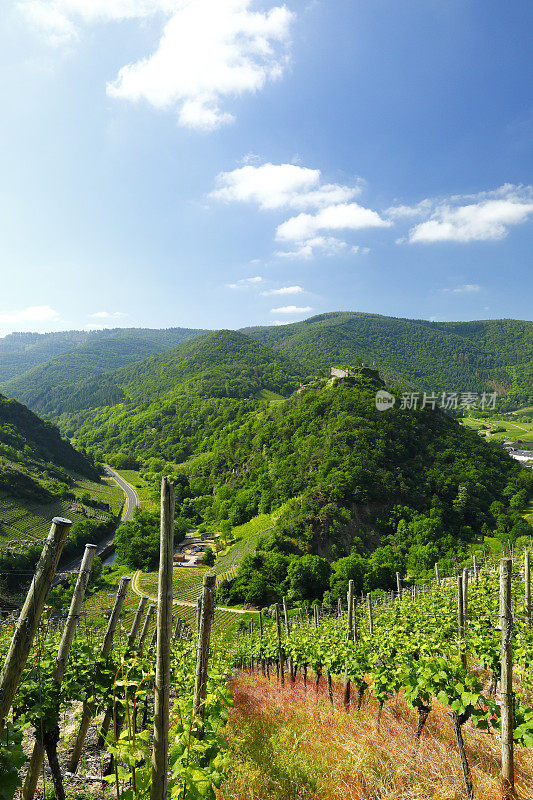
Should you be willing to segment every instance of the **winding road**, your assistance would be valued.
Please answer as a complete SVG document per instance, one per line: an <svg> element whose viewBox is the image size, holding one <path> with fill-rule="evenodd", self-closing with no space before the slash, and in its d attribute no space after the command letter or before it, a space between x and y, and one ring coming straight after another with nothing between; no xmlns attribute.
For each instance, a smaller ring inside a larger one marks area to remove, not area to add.
<svg viewBox="0 0 533 800"><path fill-rule="evenodd" d="M133 513L135 509L139 504L139 498L133 487L128 483L112 468L106 465L105 468L105 473L115 481L125 493L127 501L127 505L122 517L122 522L131 521L133 517Z"/></svg>
<svg viewBox="0 0 533 800"><path fill-rule="evenodd" d="M123 512L121 523L132 520L134 511L139 504L139 499L133 487L128 483L113 469L106 465L104 469L107 476L112 478L120 487L123 490L126 497L126 506ZM82 556L80 555L63 566L54 579L55 584L69 573L78 573L81 564ZM108 551L113 542L114 537L114 533L101 541L97 546L96 554L100 556L104 552ZM112 563L114 560L114 553L104 558L104 563Z"/></svg>

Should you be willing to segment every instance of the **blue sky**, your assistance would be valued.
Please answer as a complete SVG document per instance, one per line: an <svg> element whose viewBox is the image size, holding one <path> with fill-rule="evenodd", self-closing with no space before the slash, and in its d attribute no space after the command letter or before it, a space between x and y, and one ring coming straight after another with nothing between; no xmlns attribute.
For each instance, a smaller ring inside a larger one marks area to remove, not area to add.
<svg viewBox="0 0 533 800"><path fill-rule="evenodd" d="M531 319L533 221L531 3L457 0L286 0L102 0L5 0L0 9L0 261L1 267L0 336L10 331L123 326L238 327L251 324L277 324L332 310L356 310L405 317L461 320L506 317Z"/></svg>

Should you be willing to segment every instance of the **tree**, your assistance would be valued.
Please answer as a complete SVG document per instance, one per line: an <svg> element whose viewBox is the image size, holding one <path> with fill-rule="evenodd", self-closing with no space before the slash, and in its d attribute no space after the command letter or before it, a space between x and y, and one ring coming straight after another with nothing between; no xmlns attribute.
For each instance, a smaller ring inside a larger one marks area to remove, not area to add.
<svg viewBox="0 0 533 800"><path fill-rule="evenodd" d="M211 566L215 564L216 557L214 551L209 547L205 552L202 559L202 564L207 566Z"/></svg>
<svg viewBox="0 0 533 800"><path fill-rule="evenodd" d="M147 571L155 570L159 562L159 553L160 539L159 526L160 522L158 513L136 509L133 520L124 523L118 528L114 539L117 554L121 562L126 564L130 569L141 569Z"/></svg>
<svg viewBox="0 0 533 800"><path fill-rule="evenodd" d="M288 578L290 582L290 589L292 597L297 600L306 600L321 599L325 590L328 588L331 571L331 566L327 560L316 555L307 555L300 558L296 558L289 564L287 572Z"/></svg>

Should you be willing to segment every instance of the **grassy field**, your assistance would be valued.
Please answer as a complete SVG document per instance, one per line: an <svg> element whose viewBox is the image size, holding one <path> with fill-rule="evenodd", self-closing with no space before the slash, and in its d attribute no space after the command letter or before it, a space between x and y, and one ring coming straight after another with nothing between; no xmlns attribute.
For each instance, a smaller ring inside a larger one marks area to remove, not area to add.
<svg viewBox="0 0 533 800"><path fill-rule="evenodd" d="M132 486L133 486L138 496L140 507L145 510L152 511L159 511L159 503L155 500L152 497L150 486L145 482L138 471L132 470L117 470L118 474Z"/></svg>
<svg viewBox="0 0 533 800"><path fill-rule="evenodd" d="M224 573L240 562L245 555L254 551L260 535L270 528L274 523L271 515L267 514L263 514L255 517L247 523L233 528L232 535L236 541L226 550L221 553L217 559L213 570L218 574Z"/></svg>
<svg viewBox="0 0 533 800"><path fill-rule="evenodd" d="M529 449L533 448L533 420L530 422L514 422L499 416L488 419L477 419L468 417L458 420L464 425L478 431L483 436L489 440L497 441L514 440L519 439L524 442L524 449ZM519 415L525 413L528 409L522 409L515 414ZM493 431L497 428L504 430Z"/></svg>
<svg viewBox="0 0 533 800"><path fill-rule="evenodd" d="M284 402L286 398L279 394L273 391L266 389L261 389L257 394L258 399L266 400L268 402L276 405Z"/></svg>

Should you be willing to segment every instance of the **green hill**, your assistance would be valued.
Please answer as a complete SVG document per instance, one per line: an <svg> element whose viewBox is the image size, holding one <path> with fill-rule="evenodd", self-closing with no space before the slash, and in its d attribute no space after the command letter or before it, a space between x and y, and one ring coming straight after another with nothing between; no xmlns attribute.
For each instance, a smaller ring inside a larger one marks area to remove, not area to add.
<svg viewBox="0 0 533 800"><path fill-rule="evenodd" d="M163 354L132 365L104 376L75 384L64 393L63 407L69 411L59 418L62 431L66 436L75 437L98 457L107 459L121 453L143 461L153 457L173 462L184 460L201 445L204 453L209 448L210 437L221 427L238 425L252 411L265 402L264 395L278 399L293 392L303 371L284 355L236 331L220 331L206 334Z"/></svg>
<svg viewBox="0 0 533 800"><path fill-rule="evenodd" d="M319 315L300 322L278 326L246 328L243 332L299 361L310 372L329 369L330 365L352 363L358 360L373 362L387 382L423 391L496 392L507 395L508 404L525 405L533 398L533 322L514 320L496 320L465 322L434 322L404 319L361 313L340 312Z"/></svg>
<svg viewBox="0 0 533 800"><path fill-rule="evenodd" d="M489 444L439 410L402 410L399 402L386 412L375 410L375 393L382 383L367 374L331 386L321 381L286 400L282 405L272 405L252 414L237 430L219 432L206 459L194 458L178 468L194 497L182 501L183 512L193 509L216 528L228 520L232 527L262 513L274 513L278 522L259 545L259 553L245 557L234 582L222 591L231 602L267 603L287 592L297 599L312 599L328 589L330 601L345 596L347 578L354 578L358 591L394 587L395 575L431 576L436 560L450 573L473 545L489 535L512 542L533 532L519 511L533 487L533 476L512 460L498 444ZM307 596L301 584L308 580L315 587ZM319 575L326 575L326 583L317 589Z"/></svg>
<svg viewBox="0 0 533 800"><path fill-rule="evenodd" d="M22 374L30 369L67 351L104 337L109 332L103 331L86 332L82 331L64 331L43 334L26 332L21 333L16 332L0 338L0 384Z"/></svg>
<svg viewBox="0 0 533 800"><path fill-rule="evenodd" d="M4 455L8 453L11 459L15 460L27 457L42 462L50 463L56 466L91 477L95 477L94 469L85 457L73 448L70 443L62 439L58 429L50 423L44 421L20 403L0 395L0 444L2 448L0 452Z"/></svg>
<svg viewBox="0 0 533 800"><path fill-rule="evenodd" d="M0 340L0 387L8 396L15 397L36 411L50 417L62 410L62 402L65 388L76 382L86 380L171 349L183 342L200 335L206 331L184 328L156 329L112 329L85 334L81 332L67 332L60 334L47 334L33 342L34 334L13 334ZM67 352L52 352L60 347ZM22 347L24 341L27 347Z"/></svg>
<svg viewBox="0 0 533 800"><path fill-rule="evenodd" d="M319 315L300 322L277 326L246 328L239 332L275 350L297 365L297 375L327 371L334 364L352 364L358 361L374 362L387 383L415 390L434 392L497 392L503 396L501 407L515 408L533 402L533 322L517 320L496 320L465 322L434 322L396 318L357 312L336 312ZM156 361L147 369L144 362L148 357L166 353L206 332L201 330L174 328L165 330L117 329L87 333L74 331L54 334L13 334L0 340L0 390L48 418L55 419L62 413L123 402L146 375L147 391L165 391L165 381L173 380L175 368L179 382L185 379L185 370L201 372L199 362L184 363L188 353L176 351L176 357L168 363ZM191 383L192 392L224 396L224 390L214 388L206 369L225 365L218 356L213 363L207 354L205 375ZM134 362L141 362L138 369L116 373ZM159 368L162 374L160 382L156 372ZM198 390L198 384L204 382L204 389Z"/></svg>
<svg viewBox="0 0 533 800"><path fill-rule="evenodd" d="M104 480L100 480L90 461L60 437L58 429L50 423L44 422L22 405L0 394L0 597L6 588L16 591L25 583L33 568L42 549L42 541L47 534L53 516L66 516L75 523L64 551L65 558L70 558L82 548L87 541L97 542L112 530L123 503L122 491Z"/></svg>

